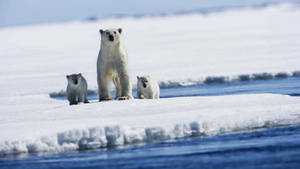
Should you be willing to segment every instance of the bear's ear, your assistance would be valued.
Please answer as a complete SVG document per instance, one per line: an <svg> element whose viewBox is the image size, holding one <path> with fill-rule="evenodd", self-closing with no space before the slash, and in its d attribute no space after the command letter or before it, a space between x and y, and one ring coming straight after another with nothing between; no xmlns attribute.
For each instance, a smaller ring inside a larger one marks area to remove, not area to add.
<svg viewBox="0 0 300 169"><path fill-rule="evenodd" d="M118 30L119 34L121 34L122 33L122 29L120 27Z"/></svg>
<svg viewBox="0 0 300 169"><path fill-rule="evenodd" d="M69 79L69 75L66 75L66 78Z"/></svg>
<svg viewBox="0 0 300 169"><path fill-rule="evenodd" d="M137 77L138 81L140 78L138 75Z"/></svg>
<svg viewBox="0 0 300 169"><path fill-rule="evenodd" d="M83 75L80 73L77 75L81 77Z"/></svg>
<svg viewBox="0 0 300 169"><path fill-rule="evenodd" d="M101 29L99 30L100 34L103 34L104 31Z"/></svg>

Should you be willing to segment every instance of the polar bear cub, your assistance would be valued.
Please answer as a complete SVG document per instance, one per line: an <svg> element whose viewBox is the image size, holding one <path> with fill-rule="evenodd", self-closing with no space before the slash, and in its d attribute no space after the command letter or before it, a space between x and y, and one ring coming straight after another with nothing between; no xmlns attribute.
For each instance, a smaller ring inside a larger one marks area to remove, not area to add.
<svg viewBox="0 0 300 169"><path fill-rule="evenodd" d="M117 29L110 29L104 30L100 29L99 31L101 35L101 47L98 55L97 66L97 77L98 85L99 101L111 100L111 98L108 86L111 79L116 87L116 99L121 100L132 99L132 88L129 77L128 72L128 64L127 53L124 48L120 40L120 36L122 32L121 28Z"/></svg>
<svg viewBox="0 0 300 169"><path fill-rule="evenodd" d="M66 77L68 82L67 89L67 95L69 102L70 105L76 104L80 102L87 103L88 103L87 94L87 83L84 77L83 77L80 72L79 74L75 74L67 75Z"/></svg>
<svg viewBox="0 0 300 169"><path fill-rule="evenodd" d="M151 77L149 76L145 76L141 77L137 76L137 94L140 99L158 99L160 95L160 89L157 81Z"/></svg>

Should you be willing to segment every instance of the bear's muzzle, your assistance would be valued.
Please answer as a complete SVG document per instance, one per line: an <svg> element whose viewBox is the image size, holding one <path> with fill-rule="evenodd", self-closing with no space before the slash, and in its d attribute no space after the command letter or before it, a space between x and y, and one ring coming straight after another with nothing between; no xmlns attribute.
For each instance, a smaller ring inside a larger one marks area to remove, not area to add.
<svg viewBox="0 0 300 169"><path fill-rule="evenodd" d="M114 37L111 35L109 35L109 39L110 41L114 41Z"/></svg>

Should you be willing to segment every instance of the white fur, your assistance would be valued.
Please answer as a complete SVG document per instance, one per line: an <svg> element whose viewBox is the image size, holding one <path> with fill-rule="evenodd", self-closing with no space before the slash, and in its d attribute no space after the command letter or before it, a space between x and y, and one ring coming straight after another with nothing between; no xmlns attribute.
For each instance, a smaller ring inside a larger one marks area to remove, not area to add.
<svg viewBox="0 0 300 169"><path fill-rule="evenodd" d="M128 73L128 69L127 67L128 63L127 54L125 50L120 41L121 29L109 29L104 31L100 29L101 37L101 48L99 52L97 63L97 79L98 85L99 101L106 100L111 100L110 91L109 93L108 85L110 80L113 80L114 84L116 88L116 99L122 100L125 99L132 99L132 89ZM113 42L108 39L111 34L114 38Z"/></svg>
<svg viewBox="0 0 300 169"><path fill-rule="evenodd" d="M76 84L73 83L72 79L67 76L68 83L67 88L67 95L70 105L76 104L80 102L87 103L88 103L87 94L87 83L84 77L80 74L78 74L78 83Z"/></svg>
<svg viewBox="0 0 300 169"><path fill-rule="evenodd" d="M145 76L143 77L137 77L138 80L137 85L137 94L139 98L144 99L158 99L160 95L160 89L157 81L151 77L149 76ZM146 87L143 86L142 78L146 79Z"/></svg>

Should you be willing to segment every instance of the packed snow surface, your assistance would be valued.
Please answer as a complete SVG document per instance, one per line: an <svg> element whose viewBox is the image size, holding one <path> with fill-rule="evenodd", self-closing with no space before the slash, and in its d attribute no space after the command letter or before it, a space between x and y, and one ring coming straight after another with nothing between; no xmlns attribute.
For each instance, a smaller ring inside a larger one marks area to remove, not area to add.
<svg viewBox="0 0 300 169"><path fill-rule="evenodd" d="M251 95L241 95L209 97L192 97L174 98L154 100L140 100L100 102L75 106L67 106L64 102L53 100L50 103L47 96L28 96L27 99L33 102L39 102L39 104L32 104L28 103L23 105L16 100L16 104L20 104L23 106L7 105L4 107L7 111L1 115L1 120L0 154L12 154L24 152L57 152L90 148L100 148L153 141L158 140L171 139L195 135L211 135L231 132L246 131L253 129L296 124L300 123L300 98L281 95L265 94L255 94Z"/></svg>
<svg viewBox="0 0 300 169"><path fill-rule="evenodd" d="M87 78L89 89L96 90L96 62L100 44L99 29L120 27L123 29L122 40L129 54L129 70L132 83L136 85L136 75L150 75L160 82L161 87L240 80L256 80L280 77L299 76L300 60L300 7L293 5L286 4L257 9L247 8L206 15L194 14L161 17L127 18L112 19L94 22L73 22L58 24L50 24L0 29L0 106L0 154L4 155L25 152L57 152L80 149L105 147L181 137L193 135L206 135L248 130L265 127L298 124L299 120L300 99L286 96L268 94L256 95L244 95L209 97L194 97L147 100L115 101L100 103L96 102L77 106L68 106L67 101L50 99L49 94L57 91L65 90L67 83L65 75L80 72Z"/></svg>

